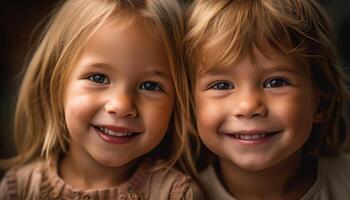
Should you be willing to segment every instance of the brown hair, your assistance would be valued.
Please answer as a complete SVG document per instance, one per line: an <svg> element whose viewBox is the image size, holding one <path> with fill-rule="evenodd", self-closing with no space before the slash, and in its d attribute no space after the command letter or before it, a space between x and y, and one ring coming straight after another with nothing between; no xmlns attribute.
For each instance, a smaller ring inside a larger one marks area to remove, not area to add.
<svg viewBox="0 0 350 200"><path fill-rule="evenodd" d="M190 68L190 76L192 87L195 81L198 66L203 66L207 69L225 66L246 56L255 55L251 52L256 48L264 53L274 52L304 61L314 86L320 98L318 112L322 114L322 122L314 124L311 135L304 147L304 152L326 155L338 152L344 146L347 133L345 120L344 107L349 94L347 89L345 75L339 70L335 51L331 37L331 30L327 16L319 4L313 0L224 0L220 1L208 0L198 0L192 6L187 26L187 33L185 37L186 51L186 60ZM215 54L209 55L214 62L208 63L205 59L210 49L215 49L219 44L225 47L217 50Z"/></svg>

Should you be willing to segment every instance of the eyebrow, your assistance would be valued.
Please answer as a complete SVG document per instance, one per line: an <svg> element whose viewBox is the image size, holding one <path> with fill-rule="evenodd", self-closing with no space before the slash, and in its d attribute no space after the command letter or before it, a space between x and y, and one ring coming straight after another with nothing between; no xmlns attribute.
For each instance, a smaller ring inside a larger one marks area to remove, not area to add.
<svg viewBox="0 0 350 200"><path fill-rule="evenodd" d="M153 70L146 71L146 74L150 76L156 76L160 77L164 79L171 79L169 73L165 72L166 71L155 69L151 69Z"/></svg>
<svg viewBox="0 0 350 200"><path fill-rule="evenodd" d="M89 62L85 62L87 63L82 63L82 65L86 67L99 68L109 68L110 66L109 64L105 63L99 63Z"/></svg>
<svg viewBox="0 0 350 200"><path fill-rule="evenodd" d="M213 66L209 67L202 67L202 68L198 73L199 77L202 77L206 75L216 75L224 73L227 73L231 67L229 66L222 67L216 66Z"/></svg>
<svg viewBox="0 0 350 200"><path fill-rule="evenodd" d="M169 73L168 73L163 70L155 69L151 69L146 71L145 72L145 76L156 76L160 77L164 79L171 79ZM95 63L91 62L83 63L86 67L98 68L103 68L109 70L110 67L111 69L111 65L107 63L99 63L101 62Z"/></svg>
<svg viewBox="0 0 350 200"><path fill-rule="evenodd" d="M294 64L292 68L292 66L281 65L277 65L267 69L263 69L264 72L286 72L291 73L297 75L304 69L297 70L299 69L296 67L301 67L302 69L302 66L294 66Z"/></svg>
<svg viewBox="0 0 350 200"><path fill-rule="evenodd" d="M235 66L222 66L224 67L212 66L214 67L209 67L201 69L198 73L200 78L206 75L214 75L212 76L219 75L225 73L227 73L230 69L231 68ZM283 65L278 65L271 67L267 68L263 68L262 70L264 73L273 72L286 72L298 75L302 69L298 70L297 68L298 67L293 65L294 67ZM302 67L301 65L300 67Z"/></svg>

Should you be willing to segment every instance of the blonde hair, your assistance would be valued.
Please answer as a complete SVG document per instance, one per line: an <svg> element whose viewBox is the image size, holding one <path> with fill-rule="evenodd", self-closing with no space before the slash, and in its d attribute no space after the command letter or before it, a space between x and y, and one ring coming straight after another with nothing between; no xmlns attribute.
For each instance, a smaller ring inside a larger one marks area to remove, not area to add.
<svg viewBox="0 0 350 200"><path fill-rule="evenodd" d="M310 137L304 146L303 152L325 155L339 152L344 145L347 137L347 130L343 112L348 95L345 77L337 66L337 60L331 37L331 29L326 15L319 4L313 0L224 0L220 1L208 0L198 0L192 6L187 26L187 33L185 37L186 49L186 60L190 67L190 76L192 88L195 81L198 66L203 66L206 70L226 66L241 59L246 56L252 56L255 47L265 54L272 52L288 56L295 59L301 60L305 63L312 82L320 97L318 112L322 114L323 118L322 122L315 124ZM217 49L216 55L210 54L211 63L207 62L208 52L212 49ZM214 48L221 45L225 47L220 49Z"/></svg>
<svg viewBox="0 0 350 200"><path fill-rule="evenodd" d="M63 110L63 97L65 82L72 66L80 54L90 36L111 18L115 19L123 15L128 17L139 16L146 19L154 25L160 33L166 47L171 75L174 82L176 101L169 130L160 146L168 149L156 149L149 154L158 154L166 161L158 168L169 168L176 165L185 172L195 174L195 168L191 156L189 144L189 130L190 126L189 107L189 89L183 61L183 51L182 42L184 34L184 28L182 10L176 0L147 0L143 1L135 0L67 0L61 5L56 13L51 19L27 68L19 93L15 116L15 140L18 152L17 157L1 162L0 166L6 168L11 166L24 164L40 158L47 159L53 154L66 153L69 141Z"/></svg>

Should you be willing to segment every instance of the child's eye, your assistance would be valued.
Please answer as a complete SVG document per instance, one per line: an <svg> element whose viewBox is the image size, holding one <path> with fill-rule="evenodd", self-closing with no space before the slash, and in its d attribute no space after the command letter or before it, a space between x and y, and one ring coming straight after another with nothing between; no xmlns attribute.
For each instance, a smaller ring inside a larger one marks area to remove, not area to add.
<svg viewBox="0 0 350 200"><path fill-rule="evenodd" d="M281 78L274 78L276 79L271 79L267 81L264 83L264 87L269 88L281 87L286 86L291 84L286 80Z"/></svg>
<svg viewBox="0 0 350 200"><path fill-rule="evenodd" d="M229 90L234 88L234 87L231 83L225 82L217 82L213 84L209 87L209 89L220 90Z"/></svg>
<svg viewBox="0 0 350 200"><path fill-rule="evenodd" d="M145 81L147 82L143 82L140 86L139 88L143 90L154 91L164 91L160 85L159 83L152 81Z"/></svg>
<svg viewBox="0 0 350 200"><path fill-rule="evenodd" d="M89 75L88 79L94 82L101 84L108 84L109 82L109 81L105 75L101 74L94 74L90 76Z"/></svg>

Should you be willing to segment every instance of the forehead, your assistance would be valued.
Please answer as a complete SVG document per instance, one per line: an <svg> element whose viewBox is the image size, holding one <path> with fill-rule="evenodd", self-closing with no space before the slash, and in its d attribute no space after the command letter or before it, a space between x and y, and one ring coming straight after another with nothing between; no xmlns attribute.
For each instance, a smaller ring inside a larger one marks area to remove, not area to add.
<svg viewBox="0 0 350 200"><path fill-rule="evenodd" d="M130 53L138 53L146 48L150 50L142 52L146 54L145 57L149 54L154 53L154 51L163 55L164 53L165 44L162 38L158 36L161 35L160 34L156 26L149 21L149 20L142 17L124 17L120 19L110 19L94 32L89 37L84 48L84 51L89 50L93 50L99 48L99 52L103 52L107 55L113 53L111 50L120 48L121 53L131 49Z"/></svg>
<svg viewBox="0 0 350 200"><path fill-rule="evenodd" d="M157 37L158 31L148 20L141 17L136 18L109 19L92 33L86 40L78 56L74 61L69 70L69 75L79 73L79 69L84 69L84 66L127 66L136 65L140 67L140 69L151 68L161 68L168 71L169 61L163 40L159 37Z"/></svg>
<svg viewBox="0 0 350 200"><path fill-rule="evenodd" d="M160 29L151 20L141 16L134 15L132 16L125 16L111 17L104 22L101 26L91 33L89 38L88 38L87 42L91 42L91 40L96 40L101 39L113 41L114 40L120 40L120 42L123 42L123 39L133 38L137 43L139 39L148 44L158 43L156 44L164 44L160 33Z"/></svg>
<svg viewBox="0 0 350 200"><path fill-rule="evenodd" d="M239 64L244 60L248 59L251 64L259 67L260 69L268 71L272 69L278 70L297 71L303 72L307 69L306 64L303 59L297 58L297 56L291 55L287 55L271 50L267 50L261 51L255 47L250 51L246 52L245 54L235 55L230 55L224 58L220 58L217 54L217 50L214 48L207 51L202 55L205 59L201 59L203 60L197 65L196 72L197 76L202 76L208 74L212 74L212 75L224 73L233 68Z"/></svg>

